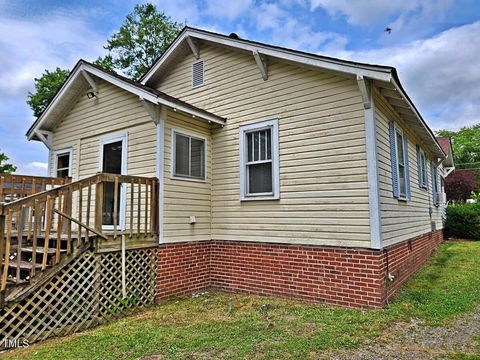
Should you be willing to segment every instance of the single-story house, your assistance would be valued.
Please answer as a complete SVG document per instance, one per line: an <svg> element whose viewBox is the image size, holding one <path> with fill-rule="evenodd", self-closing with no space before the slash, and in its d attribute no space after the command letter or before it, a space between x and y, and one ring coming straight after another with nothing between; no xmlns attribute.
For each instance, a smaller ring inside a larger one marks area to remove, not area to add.
<svg viewBox="0 0 480 360"><path fill-rule="evenodd" d="M300 298L312 301L351 307L381 307L426 260L443 239L442 233L445 202L443 179L454 167L451 149L437 139L401 85L396 69L392 67L360 63L307 53L189 27L185 28L138 83L80 59L49 106L27 132L28 139L43 141L49 149L49 177L71 177L74 182L100 172L158 178L158 242L157 301L210 288ZM129 204L122 191L117 192L121 201L113 202L114 187L105 192L105 201L119 206L109 206L103 215L104 227L112 226L112 219L117 217L120 230L127 228Z"/></svg>

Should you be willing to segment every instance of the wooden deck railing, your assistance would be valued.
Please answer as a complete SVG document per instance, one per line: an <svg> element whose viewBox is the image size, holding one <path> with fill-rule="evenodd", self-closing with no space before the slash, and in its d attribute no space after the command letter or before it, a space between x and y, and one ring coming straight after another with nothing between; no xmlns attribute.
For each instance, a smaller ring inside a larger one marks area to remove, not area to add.
<svg viewBox="0 0 480 360"><path fill-rule="evenodd" d="M158 235L158 200L157 192L158 182L156 178L150 178L100 173L90 177L0 205L0 290L5 290L8 282L17 283L30 280L38 274L59 263L62 257L76 253L80 248L91 245L90 239L115 239L120 235L131 238L135 236L154 237Z"/></svg>
<svg viewBox="0 0 480 360"><path fill-rule="evenodd" d="M53 187L64 185L70 182L70 178L57 178L33 176L29 176L9 174L4 174L0 173L0 203L10 202L50 189L55 188Z"/></svg>

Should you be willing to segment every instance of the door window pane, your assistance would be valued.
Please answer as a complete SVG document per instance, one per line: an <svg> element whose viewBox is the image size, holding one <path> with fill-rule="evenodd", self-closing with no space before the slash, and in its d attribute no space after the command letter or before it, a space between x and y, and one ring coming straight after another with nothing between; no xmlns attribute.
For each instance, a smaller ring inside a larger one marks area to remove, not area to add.
<svg viewBox="0 0 480 360"><path fill-rule="evenodd" d="M115 142L109 143L103 146L103 172L115 174L121 174L122 160L122 141Z"/></svg>
<svg viewBox="0 0 480 360"><path fill-rule="evenodd" d="M118 141L103 145L103 166L102 171L106 173L121 174L122 170L122 141ZM113 182L108 182L104 184L103 225L114 225L114 202L115 186ZM117 213L116 224L119 225L120 207L120 198L117 199ZM118 183L118 198L120 195L121 185Z"/></svg>
<svg viewBox="0 0 480 360"><path fill-rule="evenodd" d="M63 153L65 154L61 154L57 155L57 172L56 176L61 178L65 178L69 177L70 159L70 154L68 153Z"/></svg>

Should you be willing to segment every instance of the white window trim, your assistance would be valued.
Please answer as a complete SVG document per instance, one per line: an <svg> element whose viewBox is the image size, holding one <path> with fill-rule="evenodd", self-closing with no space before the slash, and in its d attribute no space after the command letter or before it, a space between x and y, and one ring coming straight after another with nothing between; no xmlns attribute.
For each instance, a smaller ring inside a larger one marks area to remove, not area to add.
<svg viewBox="0 0 480 360"><path fill-rule="evenodd" d="M405 194L401 194L400 177L400 170L399 172L400 167L398 155L398 150L397 133L401 135L402 139L403 154L403 163L405 167L407 166L405 156L405 150L407 153L407 157L408 155L408 149L405 149L404 146L405 141L403 129L400 127L395 123L394 122L395 140L395 144L394 142L395 149L396 163L397 169L398 183L398 187L399 195L398 200L403 201L408 201L407 196L407 182L408 180L406 174L407 172L405 168Z"/></svg>
<svg viewBox="0 0 480 360"><path fill-rule="evenodd" d="M58 157L62 155L69 154L69 162L68 173L68 177L72 177L73 157L73 148L67 148L63 149L54 151L54 177L57 177L58 165Z"/></svg>
<svg viewBox="0 0 480 360"><path fill-rule="evenodd" d="M205 83L205 64L203 59L200 59L192 63L191 70L191 79L192 89L196 89L203 86ZM195 86L194 86L193 82L194 76L193 68L194 70L194 65L198 63L203 63L202 68L202 83Z"/></svg>
<svg viewBox="0 0 480 360"><path fill-rule="evenodd" d="M240 201L265 200L276 200L280 199L280 188L279 165L279 139L278 118L241 126L239 128L240 162ZM247 150L245 146L245 142L246 133L253 131L257 131L271 127L272 131L272 170L273 194L265 195L260 194L254 195L248 195L247 192L246 168Z"/></svg>
<svg viewBox="0 0 480 360"><path fill-rule="evenodd" d="M206 137L180 129L176 128L171 128L171 158L170 175L170 179L175 180L189 181L196 182L206 183L207 179L207 150L208 142ZM204 179L199 178L184 176L175 175L175 171L176 153L175 149L176 143L176 134L190 137L196 139L204 141Z"/></svg>
<svg viewBox="0 0 480 360"><path fill-rule="evenodd" d="M426 190L427 188L428 190L428 163L427 158L424 151L420 148L419 150L420 154L420 162L421 160L420 168L422 172L422 174L419 174L419 178L420 176L422 180L422 183L421 188ZM423 168L424 169L424 175L423 173ZM423 157L423 162L422 159L422 155ZM425 175L425 178L422 176Z"/></svg>
<svg viewBox="0 0 480 360"><path fill-rule="evenodd" d="M438 201L437 200L437 194L442 191L440 190L439 192L439 168L434 163L433 166L433 171L431 175L433 180L432 181L432 185L434 185L434 188L432 188L433 200L433 205L437 207L440 205Z"/></svg>
<svg viewBox="0 0 480 360"><path fill-rule="evenodd" d="M128 153L128 132L119 133L110 135L100 138L99 145L99 172L103 172L103 149L104 145L115 142L120 141L122 142L122 154L121 175L127 175ZM126 204L126 184L122 184L120 191L120 207L119 222L118 227L120 231L125 230ZM102 228L106 230L113 230L113 225L102 225Z"/></svg>

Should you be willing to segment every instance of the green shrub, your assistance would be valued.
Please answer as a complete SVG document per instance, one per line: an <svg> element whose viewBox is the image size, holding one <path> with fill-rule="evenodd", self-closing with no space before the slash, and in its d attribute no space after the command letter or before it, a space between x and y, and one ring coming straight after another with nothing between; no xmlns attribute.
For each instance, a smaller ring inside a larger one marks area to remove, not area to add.
<svg viewBox="0 0 480 360"><path fill-rule="evenodd" d="M449 237L480 240L480 203L473 203L469 204L451 205L447 207L446 212L447 217L444 231L446 236Z"/></svg>

